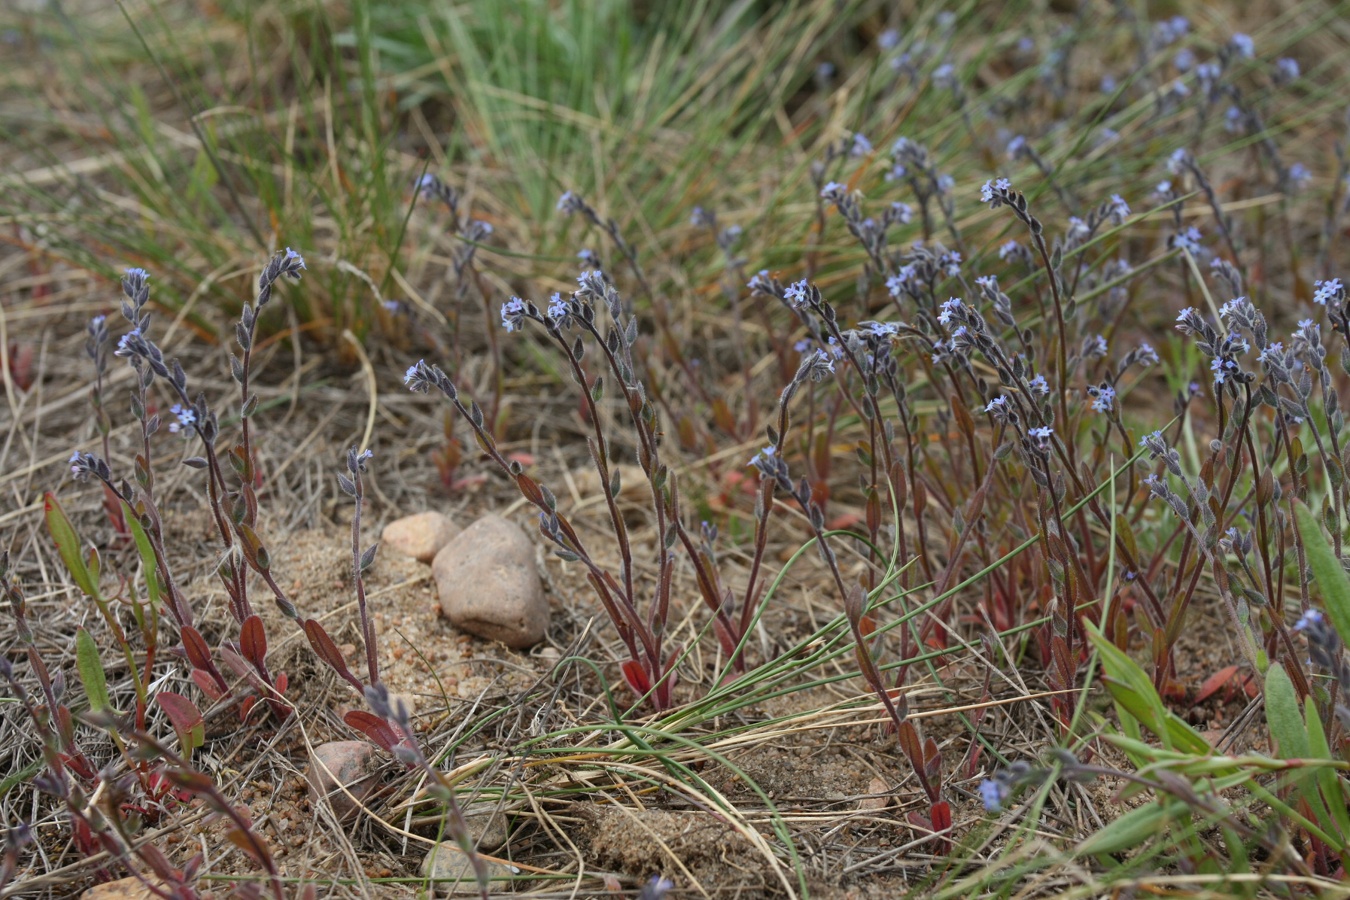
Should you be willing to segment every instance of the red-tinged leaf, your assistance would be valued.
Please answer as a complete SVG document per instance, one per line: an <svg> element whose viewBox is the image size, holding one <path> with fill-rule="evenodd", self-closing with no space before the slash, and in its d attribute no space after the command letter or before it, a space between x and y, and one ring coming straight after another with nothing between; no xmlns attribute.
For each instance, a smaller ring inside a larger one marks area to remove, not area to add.
<svg viewBox="0 0 1350 900"><path fill-rule="evenodd" d="M1214 673L1203 682L1194 699L1195 704L1200 704L1226 685L1233 681L1238 669L1238 665L1230 665Z"/></svg>
<svg viewBox="0 0 1350 900"><path fill-rule="evenodd" d="M982 745L978 742L972 742L969 762L966 768L966 778L973 778L979 770L979 761L982 755Z"/></svg>
<svg viewBox="0 0 1350 900"><path fill-rule="evenodd" d="M165 712L179 738L183 755L188 756L205 742L204 725L200 711L188 698L173 692L163 691L155 696L155 701Z"/></svg>
<svg viewBox="0 0 1350 900"><path fill-rule="evenodd" d="M149 842L145 842L136 848L137 857L142 861L160 878L168 880L180 874L170 863L166 856Z"/></svg>
<svg viewBox="0 0 1350 900"><path fill-rule="evenodd" d="M713 420L717 427L728 434L736 434L736 425L735 418L727 404L725 398L721 396L716 396L713 401L712 410Z"/></svg>
<svg viewBox="0 0 1350 900"><path fill-rule="evenodd" d="M1248 675L1241 685L1248 700L1252 700L1256 698L1260 691L1260 687L1254 675Z"/></svg>
<svg viewBox="0 0 1350 900"><path fill-rule="evenodd" d="M220 649L220 656L227 666L237 677L245 680L256 687L257 675L247 661L229 646L223 645Z"/></svg>
<svg viewBox="0 0 1350 900"><path fill-rule="evenodd" d="M916 730L912 722L906 721L899 726L898 732L899 742L903 752L916 769L921 769L923 764L923 749Z"/></svg>
<svg viewBox="0 0 1350 900"><path fill-rule="evenodd" d="M247 696L240 701L239 712L241 722L247 721L251 711L258 701L258 698L254 696Z"/></svg>
<svg viewBox="0 0 1350 900"><path fill-rule="evenodd" d="M214 783L206 774L190 769L166 769L165 774L167 778L182 789L190 792L195 795L209 795L214 787Z"/></svg>
<svg viewBox="0 0 1350 900"><path fill-rule="evenodd" d="M390 752L402 742L402 738L387 721L364 710L352 710L344 714L343 719L348 726L364 734L383 749Z"/></svg>
<svg viewBox="0 0 1350 900"><path fill-rule="evenodd" d="M186 626L181 629L181 635L185 652L190 663L197 669L210 670L212 666L210 649L202 636L194 627Z"/></svg>
<svg viewBox="0 0 1350 900"><path fill-rule="evenodd" d="M916 828L926 832L933 830L932 823L930 819L922 813L917 811L910 811L906 817L910 824Z"/></svg>
<svg viewBox="0 0 1350 900"><path fill-rule="evenodd" d="M255 614L245 619L241 627L239 643L243 656L259 669L264 667L267 648L267 642L264 625L259 615Z"/></svg>
<svg viewBox="0 0 1350 900"><path fill-rule="evenodd" d="M304 630L312 648L319 657L339 674L345 678L351 677L344 659L340 651L319 622L313 619L304 621Z"/></svg>
<svg viewBox="0 0 1350 900"><path fill-rule="evenodd" d="M869 615L863 615L859 621L859 630L863 638L870 637L874 632L876 628L876 622L874 618Z"/></svg>
<svg viewBox="0 0 1350 900"><path fill-rule="evenodd" d="M285 673L281 673L276 676L274 685L275 689L278 694L284 695L289 683L288 677Z"/></svg>
<svg viewBox="0 0 1350 900"><path fill-rule="evenodd" d="M644 669L638 661L630 660L622 664L622 671L629 686L638 696L645 696L651 689L651 684Z"/></svg>
<svg viewBox="0 0 1350 900"><path fill-rule="evenodd" d="M74 737L73 718L68 707L64 705L58 705L55 714L57 725L57 732L62 741L62 748L73 749L75 745Z"/></svg>
<svg viewBox="0 0 1350 900"><path fill-rule="evenodd" d="M829 530L848 530L863 522L863 517L856 512L850 511L846 511L828 520L825 527Z"/></svg>
<svg viewBox="0 0 1350 900"><path fill-rule="evenodd" d="M195 685L213 702L219 702L225 695L213 678L206 670L196 668L191 671L190 676Z"/></svg>
<svg viewBox="0 0 1350 900"><path fill-rule="evenodd" d="M930 810L930 818L934 830L939 832L949 830L952 825L952 816L950 806L947 801L940 801L931 805Z"/></svg>
<svg viewBox="0 0 1350 900"><path fill-rule="evenodd" d="M257 865L264 865L255 842L256 838L252 838L246 833L236 828L228 831L226 835L228 840L237 847L245 852Z"/></svg>
<svg viewBox="0 0 1350 900"><path fill-rule="evenodd" d="M537 483L528 476L523 474L515 476L516 483L522 494L533 504L537 506L544 506L544 496Z"/></svg>
<svg viewBox="0 0 1350 900"><path fill-rule="evenodd" d="M731 631L729 626L725 623L721 617L716 617L713 622L715 634L724 653L729 656L735 652L737 641Z"/></svg>
<svg viewBox="0 0 1350 900"><path fill-rule="evenodd" d="M924 773L930 782L937 782L941 775L941 754L935 741L931 737L924 740L923 746L924 758Z"/></svg>

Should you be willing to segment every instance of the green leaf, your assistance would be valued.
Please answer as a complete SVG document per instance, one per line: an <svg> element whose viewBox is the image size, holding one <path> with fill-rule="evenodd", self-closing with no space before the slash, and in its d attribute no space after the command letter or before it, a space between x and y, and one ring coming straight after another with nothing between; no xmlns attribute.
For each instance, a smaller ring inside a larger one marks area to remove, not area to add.
<svg viewBox="0 0 1350 900"><path fill-rule="evenodd" d="M89 700L91 711L98 713L112 710L107 687L105 671L94 640L87 630L81 627L77 629L76 644L76 657L78 673Z"/></svg>
<svg viewBox="0 0 1350 900"><path fill-rule="evenodd" d="M1296 692L1282 664L1273 664L1267 674L1264 689L1264 702L1269 730L1278 746L1279 758L1287 760L1304 760L1312 755L1309 732L1304 722ZM1317 824L1328 830L1335 830L1335 826L1318 793L1316 771L1309 769L1301 769L1290 773L1290 779L1297 787L1300 796L1306 801Z"/></svg>
<svg viewBox="0 0 1350 900"><path fill-rule="evenodd" d="M1074 852L1078 857L1123 852L1136 847L1153 837L1162 835L1170 821L1187 815L1187 805L1180 801L1171 801L1165 804L1159 801L1155 801L1125 813L1077 845Z"/></svg>
<svg viewBox="0 0 1350 900"><path fill-rule="evenodd" d="M1308 734L1300 713L1300 706L1293 685L1281 664L1271 665L1264 686L1264 702L1267 721L1272 737L1277 741L1279 757L1287 760L1305 758L1309 756Z"/></svg>
<svg viewBox="0 0 1350 900"><path fill-rule="evenodd" d="M98 585L88 568L80 550L80 541L69 519L53 492L45 492L44 503L46 523L65 566L78 587L88 596L98 598Z"/></svg>
<svg viewBox="0 0 1350 900"><path fill-rule="evenodd" d="M122 500L123 516L131 532L144 568L147 593L152 609L158 609L160 602L159 582L157 576L157 561L152 544L139 520L128 505Z"/></svg>
<svg viewBox="0 0 1350 900"><path fill-rule="evenodd" d="M1308 562L1324 604L1326 612L1338 633L1344 636L1350 636L1350 580L1312 512L1303 502L1294 500L1295 518L1299 533L1303 541Z"/></svg>
<svg viewBox="0 0 1350 900"><path fill-rule="evenodd" d="M1347 810L1344 782L1336 770L1323 766L1315 768L1315 779L1336 826L1335 832L1340 836L1343 842L1350 837L1350 814ZM1309 696L1305 700L1305 710L1310 756L1320 759L1333 759L1313 698Z"/></svg>
<svg viewBox="0 0 1350 900"><path fill-rule="evenodd" d="M1117 704L1151 731L1170 749L1199 754L1208 754L1212 751L1207 741L1187 723L1166 708L1148 676L1134 660L1104 637L1098 629L1089 626L1085 631L1100 655L1104 672L1104 681Z"/></svg>

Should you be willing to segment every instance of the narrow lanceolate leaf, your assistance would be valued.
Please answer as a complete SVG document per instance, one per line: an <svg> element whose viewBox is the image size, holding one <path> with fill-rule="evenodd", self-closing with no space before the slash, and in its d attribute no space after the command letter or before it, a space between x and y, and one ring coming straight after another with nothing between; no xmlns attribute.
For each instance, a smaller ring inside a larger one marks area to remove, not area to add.
<svg viewBox="0 0 1350 900"><path fill-rule="evenodd" d="M159 583L156 577L157 561L152 544L134 512L124 501L120 501L124 518L131 532L144 568L147 592L152 608L158 608L160 600Z"/></svg>
<svg viewBox="0 0 1350 900"><path fill-rule="evenodd" d="M400 736L385 720L371 713L361 710L352 710L344 714L343 719L345 723L354 729L361 732L386 751L392 751L401 741Z"/></svg>
<svg viewBox="0 0 1350 900"><path fill-rule="evenodd" d="M112 711L103 665L93 638L85 628L77 629L76 644L77 669L90 703L90 710L96 713Z"/></svg>
<svg viewBox="0 0 1350 900"><path fill-rule="evenodd" d="M1135 848L1151 838L1165 835L1169 821L1183 818L1189 814L1189 808L1182 801L1155 801L1125 813L1077 845L1074 853L1078 857L1123 852Z"/></svg>
<svg viewBox="0 0 1350 900"><path fill-rule="evenodd" d="M1271 666L1267 674L1264 689L1264 703L1270 732L1277 742L1279 755L1282 759L1301 759L1309 756L1309 739L1301 714L1300 705L1293 685L1281 664L1277 663Z"/></svg>
<svg viewBox="0 0 1350 900"><path fill-rule="evenodd" d="M79 539L68 517L53 492L45 492L44 497L44 507L47 526L64 564L74 581L84 594L91 597L98 597L98 587L80 551Z"/></svg>
<svg viewBox="0 0 1350 900"><path fill-rule="evenodd" d="M256 667L260 669L264 666L267 649L267 643L264 625L260 617L255 614L245 619L241 627L240 638L240 648L243 656Z"/></svg>
<svg viewBox="0 0 1350 900"><path fill-rule="evenodd" d="M155 702L164 710L180 740L182 754L186 757L204 743L204 724L202 716L196 705L182 695L167 691L162 691L156 695Z"/></svg>
<svg viewBox="0 0 1350 900"><path fill-rule="evenodd" d="M1345 639L1350 637L1350 580L1324 534L1313 512L1301 501L1294 500L1294 508L1297 527L1303 542L1308 563L1322 597L1326 611L1337 631Z"/></svg>

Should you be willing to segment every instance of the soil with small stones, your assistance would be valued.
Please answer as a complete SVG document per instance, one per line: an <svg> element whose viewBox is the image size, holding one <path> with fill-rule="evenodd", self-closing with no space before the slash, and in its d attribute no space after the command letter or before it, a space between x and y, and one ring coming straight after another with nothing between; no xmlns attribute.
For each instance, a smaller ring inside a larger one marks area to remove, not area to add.
<svg viewBox="0 0 1350 900"><path fill-rule="evenodd" d="M789 832L813 897L889 898L915 888L943 858L914 817L926 812L926 801L893 736L879 723L789 728L722 750L726 766L704 756L693 762L698 795L657 778L661 768L645 760L642 778L552 763L545 748L519 752L532 737L573 726L609 722L605 688L623 705L631 701L616 667L622 649L581 568L545 553L537 555L553 615L545 642L520 653L458 632L440 614L429 565L381 552L364 582L379 644L380 676L391 692L410 701L419 738L441 767L485 759L488 769L465 784L525 793L531 799L511 810L512 838L497 854L528 876L551 872L557 880L521 884L567 890L584 870L579 896L605 895L612 884L632 890L659 872L688 892L717 897L779 897L799 887L780 830ZM427 849L445 834L434 808L407 805L422 782L386 756L379 787L354 825L340 825L308 795L303 776L311 746L358 737L340 718L364 702L315 657L303 636L254 578L251 597L267 628L271 671L287 673L296 713L279 725L259 708L243 723L232 709L206 710L208 739L193 760L245 814L272 851L282 877L320 881L325 896L413 897L423 889L418 872ZM332 472L360 419L344 411L322 435L276 432L258 439L264 472L292 467L263 491L259 532L270 550L278 582L302 615L322 621L353 672L365 674L352 573L350 504L332 489ZM394 446L379 451L364 515L362 545L370 543L386 520L437 507L465 526L486 511L505 512L539 542L533 518L507 484L477 459L464 463L461 489L447 499L423 451ZM972 787L992 763L970 753L968 728L954 715L919 715L946 707L1016 697L1000 682L986 699L983 670L967 660L942 669L943 692L922 681L910 699L922 732L939 743L958 832L984 816ZM176 564L211 644L238 637L213 568L217 550L211 521L177 472L164 483L166 531L175 535ZM838 603L818 562L807 557L793 569L749 645L753 659L782 654L839 613ZM619 560L578 448L564 447L547 458L533 443L512 448L538 461L528 470L551 486L602 564L616 568ZM213 876L256 877L259 869L231 845L227 823L193 799L146 823L166 830L158 844L178 864L205 849ZM780 696L727 716L717 728L748 727L871 695L856 676ZM1045 728L1029 703L991 709L977 724L993 744L1015 754L1034 754ZM1178 671L1210 673L1226 666L1224 630L1201 608L1178 647ZM105 550L106 572L136 570L134 553L112 541L94 494L71 489L65 495L81 533ZM671 640L690 641L708 616L688 572L675 582ZM1185 712L1199 727L1217 731L1239 718L1246 697L1236 688L1222 690ZM710 690L721 660L703 645L683 665L676 699L691 701ZM655 533L639 492L626 491L621 504L638 559L653 554ZM70 644L77 605L33 604L49 647ZM47 825L38 836L53 859L65 852L62 829ZM719 510L750 503L732 487L707 497ZM181 667L166 664L167 686L197 698ZM729 581L740 584L747 561L734 550L723 559ZM1105 810L1114 804L1109 786L1094 785L1091 805ZM83 875L48 895L68 895L90 883ZM786 561L791 545L771 546L770 559ZM575 654L597 661L599 669L564 662ZM99 746L98 761L112 759L111 746Z"/></svg>

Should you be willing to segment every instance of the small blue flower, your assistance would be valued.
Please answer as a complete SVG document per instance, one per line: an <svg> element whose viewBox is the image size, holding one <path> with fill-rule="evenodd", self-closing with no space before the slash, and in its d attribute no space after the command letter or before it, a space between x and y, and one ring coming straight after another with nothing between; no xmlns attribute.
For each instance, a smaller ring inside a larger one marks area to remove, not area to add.
<svg viewBox="0 0 1350 900"><path fill-rule="evenodd" d="M1000 395L989 402L985 408L985 412L990 413L1006 410L1008 401L1005 396Z"/></svg>
<svg viewBox="0 0 1350 900"><path fill-rule="evenodd" d="M1203 237L1198 228L1190 226L1183 232L1173 236L1172 241L1172 248L1181 249L1193 255L1198 255L1201 250L1201 241Z"/></svg>
<svg viewBox="0 0 1350 900"><path fill-rule="evenodd" d="M1258 361L1268 365L1279 362L1282 358L1284 348L1282 342L1270 342L1258 355Z"/></svg>
<svg viewBox="0 0 1350 900"><path fill-rule="evenodd" d="M568 190L561 195L555 206L556 211L570 214L574 211L577 199L575 195L572 191Z"/></svg>
<svg viewBox="0 0 1350 900"><path fill-rule="evenodd" d="M983 779L978 788L982 802L987 811L994 812L1000 811L1009 794L1009 790L1006 785L993 779Z"/></svg>
<svg viewBox="0 0 1350 900"><path fill-rule="evenodd" d="M1277 60L1276 65L1277 73L1280 79L1286 82L1298 79L1300 75L1300 68L1298 62L1291 58L1285 57Z"/></svg>
<svg viewBox="0 0 1350 900"><path fill-rule="evenodd" d="M959 313L963 306L963 302L960 298L953 297L941 304L938 318L939 323L945 326L949 325L953 315Z"/></svg>
<svg viewBox="0 0 1350 900"><path fill-rule="evenodd" d="M852 145L850 149L850 157L859 158L870 154L873 150L873 145L865 136L860 133L854 133Z"/></svg>
<svg viewBox="0 0 1350 900"><path fill-rule="evenodd" d="M73 452L68 462L69 462L72 476L78 479L82 476L83 473L81 468L78 464L80 460L80 453L78 450Z"/></svg>
<svg viewBox="0 0 1350 900"><path fill-rule="evenodd" d="M984 202L993 202L996 198L996 194L1001 194L1007 191L1011 188L1010 181L1006 178L1000 178L995 180L986 181L981 190L981 200Z"/></svg>
<svg viewBox="0 0 1350 900"><path fill-rule="evenodd" d="M1099 412L1108 412L1112 410L1116 394L1115 389L1109 385L1105 385L1096 389L1094 398L1091 405L1093 410Z"/></svg>
<svg viewBox="0 0 1350 900"><path fill-rule="evenodd" d="M1315 608L1311 608L1302 614L1293 627L1297 631L1303 631L1307 629L1321 624L1324 620L1323 614Z"/></svg>
<svg viewBox="0 0 1350 900"><path fill-rule="evenodd" d="M520 325L520 318L525 312L525 303L520 298L514 297L502 305L501 316L502 325L507 332L514 332Z"/></svg>
<svg viewBox="0 0 1350 900"><path fill-rule="evenodd" d="M1183 48L1174 56L1173 63L1174 67L1179 71L1184 73L1190 70L1195 64L1195 56L1192 50L1188 48Z"/></svg>
<svg viewBox="0 0 1350 900"><path fill-rule="evenodd" d="M551 297L547 313L548 317L557 320L564 319L569 313L569 307L558 292L554 292Z"/></svg>
<svg viewBox="0 0 1350 900"><path fill-rule="evenodd" d="M1049 387L1043 374L1036 374L1028 383L1029 388L1035 393L1042 395L1048 395L1049 391Z"/></svg>
<svg viewBox="0 0 1350 900"><path fill-rule="evenodd" d="M1029 435L1040 440L1047 440L1052 436L1053 428L1046 426L1040 426L1029 430Z"/></svg>
<svg viewBox="0 0 1350 900"><path fill-rule="evenodd" d="M1320 305L1326 305L1330 301L1336 300L1343 291L1342 283L1338 277L1327 280L1319 280L1315 282L1314 302Z"/></svg>
<svg viewBox="0 0 1350 900"><path fill-rule="evenodd" d="M419 369L424 365L424 361L419 360L419 362L412 365L406 370L403 381L405 385L411 385L419 376Z"/></svg>
<svg viewBox="0 0 1350 900"><path fill-rule="evenodd" d="M888 51L898 46L900 39L900 33L895 29L887 29L878 36L877 43L879 48L884 51Z"/></svg>
<svg viewBox="0 0 1350 900"><path fill-rule="evenodd" d="M192 427L196 422L196 413L190 408L186 408L179 404L175 404L171 407L171 411L176 417L178 421L170 423L169 430L172 433L177 433L182 430L186 430L190 431Z"/></svg>
<svg viewBox="0 0 1350 900"><path fill-rule="evenodd" d="M304 260L301 254L289 247L287 247L285 253L286 259L291 260L296 260L297 264L300 269L305 269L307 268Z"/></svg>
<svg viewBox="0 0 1350 900"><path fill-rule="evenodd" d="M772 467L772 462L776 455L776 448L772 444L761 449L755 456L750 459L747 465L752 466L767 474Z"/></svg>
<svg viewBox="0 0 1350 900"><path fill-rule="evenodd" d="M1254 43L1251 37L1243 33L1236 33L1231 38L1229 44L1242 58L1254 58Z"/></svg>
<svg viewBox="0 0 1350 900"><path fill-rule="evenodd" d="M808 282L804 279L790 285L784 292L785 299L794 307L798 306L806 300L808 293Z"/></svg>
<svg viewBox="0 0 1350 900"><path fill-rule="evenodd" d="M1110 197L1110 215L1117 225L1123 223L1124 219L1130 215L1131 211L1128 205L1119 194L1112 194Z"/></svg>
<svg viewBox="0 0 1350 900"><path fill-rule="evenodd" d="M135 281L148 279L150 275L145 269L138 267L131 267L126 270L125 277L130 280Z"/></svg>
<svg viewBox="0 0 1350 900"><path fill-rule="evenodd" d="M1293 188L1296 190L1300 189L1307 185L1312 179L1312 173L1304 164L1295 162L1288 170L1288 178Z"/></svg>

